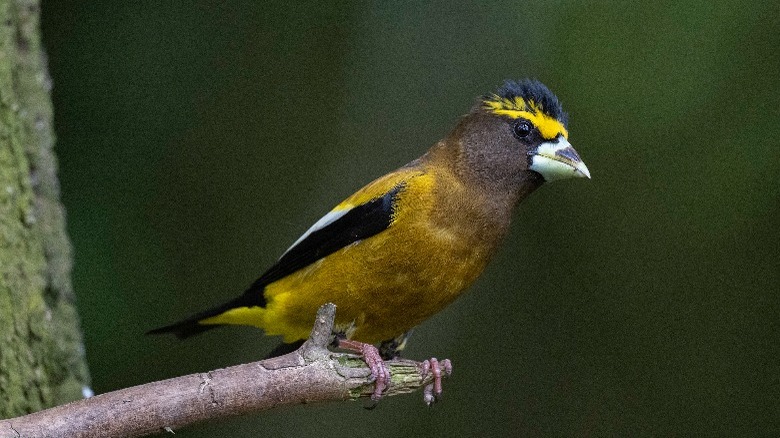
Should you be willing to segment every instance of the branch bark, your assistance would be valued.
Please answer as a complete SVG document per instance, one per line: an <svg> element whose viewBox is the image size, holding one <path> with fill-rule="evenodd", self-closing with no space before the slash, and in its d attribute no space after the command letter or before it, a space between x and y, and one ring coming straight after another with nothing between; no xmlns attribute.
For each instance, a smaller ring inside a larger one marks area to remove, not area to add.
<svg viewBox="0 0 780 438"><path fill-rule="evenodd" d="M283 356L203 373L189 375L115 391L21 417L0 421L0 438L23 437L115 437L138 436L177 429L197 422L267 410L283 406L318 402L352 400L362 397L369 397L373 392L373 383L368 369L361 358L350 354L334 353L328 350L335 316L335 304L326 304L319 311L310 337L299 350ZM431 373L424 374L422 363L398 359L387 362L392 374L391 383L384 396L408 393L433 382Z"/></svg>

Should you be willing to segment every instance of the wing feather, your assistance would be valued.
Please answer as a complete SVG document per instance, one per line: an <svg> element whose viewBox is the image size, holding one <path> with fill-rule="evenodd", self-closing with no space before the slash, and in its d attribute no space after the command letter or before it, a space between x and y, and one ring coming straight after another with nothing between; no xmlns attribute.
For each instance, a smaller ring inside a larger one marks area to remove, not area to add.
<svg viewBox="0 0 780 438"><path fill-rule="evenodd" d="M279 260L249 287L247 293L257 292L261 293L265 286L291 274L349 245L377 234L391 226L397 196L403 189L404 185L402 181L384 194L354 207L345 209L335 209L327 214L308 230L281 256Z"/></svg>

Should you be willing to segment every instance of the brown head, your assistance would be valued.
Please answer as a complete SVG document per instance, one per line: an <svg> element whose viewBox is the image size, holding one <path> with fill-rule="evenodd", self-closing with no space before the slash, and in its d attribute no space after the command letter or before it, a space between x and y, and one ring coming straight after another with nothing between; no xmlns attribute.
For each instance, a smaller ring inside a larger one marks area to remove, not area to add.
<svg viewBox="0 0 780 438"><path fill-rule="evenodd" d="M449 155L455 171L460 177L478 185L497 201L501 199L514 205L545 182L574 177L590 177L589 171L577 153L568 141L567 116L556 96L540 82L535 80L508 81L494 93L484 96L459 123L449 136L430 151L436 155L443 153Z"/></svg>

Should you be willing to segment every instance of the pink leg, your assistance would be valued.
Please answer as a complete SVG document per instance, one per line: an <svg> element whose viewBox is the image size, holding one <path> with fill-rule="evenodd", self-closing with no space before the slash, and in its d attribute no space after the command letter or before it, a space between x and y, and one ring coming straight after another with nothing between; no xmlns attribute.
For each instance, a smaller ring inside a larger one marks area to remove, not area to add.
<svg viewBox="0 0 780 438"><path fill-rule="evenodd" d="M344 349L358 353L362 355L364 360L370 369L375 382L375 390L371 397L375 401L381 399L383 393L390 381L390 373L378 350L374 345L346 339L338 339L338 348Z"/></svg>
<svg viewBox="0 0 780 438"><path fill-rule="evenodd" d="M440 362L436 358L432 358L424 361L422 365L423 367L422 372L423 378L427 377L429 372L433 374L434 382L428 385L424 389L424 402L430 407L437 399L441 397L442 391L442 371L449 376L452 372L452 365L450 360L446 359Z"/></svg>

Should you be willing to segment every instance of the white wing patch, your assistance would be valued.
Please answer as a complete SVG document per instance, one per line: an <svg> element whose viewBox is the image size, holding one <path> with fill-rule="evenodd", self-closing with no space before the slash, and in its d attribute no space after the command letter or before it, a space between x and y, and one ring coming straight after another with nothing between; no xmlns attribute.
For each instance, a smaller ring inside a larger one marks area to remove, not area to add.
<svg viewBox="0 0 780 438"><path fill-rule="evenodd" d="M310 234L321 229L334 222L343 216L353 208L352 204L332 210L326 214L315 223L288 248L282 255L282 257L301 242L307 238Z"/></svg>

